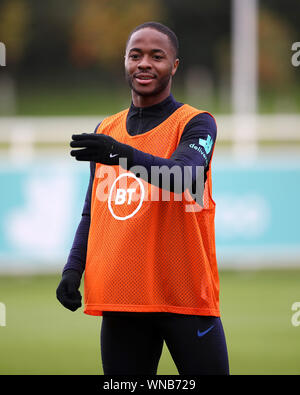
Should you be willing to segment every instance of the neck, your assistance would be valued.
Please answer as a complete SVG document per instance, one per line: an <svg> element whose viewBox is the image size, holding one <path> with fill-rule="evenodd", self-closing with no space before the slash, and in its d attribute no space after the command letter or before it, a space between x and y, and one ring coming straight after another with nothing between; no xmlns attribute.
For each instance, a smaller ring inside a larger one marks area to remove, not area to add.
<svg viewBox="0 0 300 395"><path fill-rule="evenodd" d="M132 90L131 92L132 96L132 101L134 106L137 107L141 108L145 107L149 107L162 102L163 101L170 95L171 91L171 89L169 88L159 94L150 96L142 96L136 93L136 92Z"/></svg>

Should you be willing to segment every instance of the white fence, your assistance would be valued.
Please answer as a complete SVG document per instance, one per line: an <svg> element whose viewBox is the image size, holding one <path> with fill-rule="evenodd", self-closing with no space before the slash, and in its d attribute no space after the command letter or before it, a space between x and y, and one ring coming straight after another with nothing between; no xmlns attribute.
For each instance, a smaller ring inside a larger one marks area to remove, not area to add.
<svg viewBox="0 0 300 395"><path fill-rule="evenodd" d="M17 144L22 143L26 144L39 143L64 143L70 141L70 136L74 133L93 132L96 126L105 116L95 116L31 117L0 117L0 143L6 143ZM241 138L246 142L259 141L275 142L296 140L300 142L300 115L296 114L279 114L277 115L259 115L255 116L241 115L237 116L229 115L217 115L216 119L218 126L218 141L224 142L234 142ZM249 128L249 123L253 128Z"/></svg>
<svg viewBox="0 0 300 395"><path fill-rule="evenodd" d="M222 151L228 156L228 148L232 158L240 163L244 162L248 163L254 162L259 157L262 145L265 155L267 147L271 155L279 148L281 143L285 142L284 153L293 153L300 150L300 144L294 144L300 141L300 114L279 114L277 115L260 115L256 116L244 115L217 115L216 119L218 127L218 132L216 148L218 155L222 155ZM2 145L2 155L8 156L14 162L26 162L31 160L41 151L44 155L50 150L51 155L54 148L58 154L61 149L65 153L71 139L71 135L75 133L89 133L93 132L98 123L105 118L104 114L99 116L25 117L0 117L0 150Z"/></svg>

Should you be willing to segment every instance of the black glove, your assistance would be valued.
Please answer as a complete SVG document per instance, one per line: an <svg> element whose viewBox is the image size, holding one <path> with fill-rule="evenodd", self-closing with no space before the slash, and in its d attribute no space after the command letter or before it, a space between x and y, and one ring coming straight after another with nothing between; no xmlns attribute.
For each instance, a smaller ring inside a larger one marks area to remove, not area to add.
<svg viewBox="0 0 300 395"><path fill-rule="evenodd" d="M82 298L79 290L81 278L81 276L79 272L75 270L69 269L64 272L61 280L56 291L57 298L61 304L69 310L74 311L81 307L81 300Z"/></svg>
<svg viewBox="0 0 300 395"><path fill-rule="evenodd" d="M108 135L92 133L88 134L84 133L82 134L78 134L72 135L72 140L70 144L71 148L84 148L79 150L72 150L70 154L80 161L90 161L110 165L119 165L119 158L127 158L127 168L131 167L133 155L133 148L126 144L120 143Z"/></svg>

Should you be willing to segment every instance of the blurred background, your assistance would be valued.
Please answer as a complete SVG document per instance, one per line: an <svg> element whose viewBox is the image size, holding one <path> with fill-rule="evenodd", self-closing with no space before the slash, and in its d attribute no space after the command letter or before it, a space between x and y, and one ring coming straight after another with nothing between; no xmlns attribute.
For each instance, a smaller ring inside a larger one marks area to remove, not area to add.
<svg viewBox="0 0 300 395"><path fill-rule="evenodd" d="M213 191L216 204L216 240L221 286L221 309L227 341L232 374L300 374L300 251L299 212L300 186L300 4L297 0L226 0L222 1L136 0L84 0L40 2L36 0L0 0L0 177L1 192L0 223L0 374L102 374L99 338L101 319L84 315L81 309L74 313L64 309L56 300L55 292L79 222L89 178L89 164L76 162L69 154L69 141L73 133L91 132L104 117L127 108L132 100L124 76L124 51L128 35L136 25L153 20L166 24L175 31L179 39L181 64L173 83L173 94L177 100L211 112L217 119L218 135L213 162ZM168 351L165 347L159 367L158 374L178 374Z"/></svg>

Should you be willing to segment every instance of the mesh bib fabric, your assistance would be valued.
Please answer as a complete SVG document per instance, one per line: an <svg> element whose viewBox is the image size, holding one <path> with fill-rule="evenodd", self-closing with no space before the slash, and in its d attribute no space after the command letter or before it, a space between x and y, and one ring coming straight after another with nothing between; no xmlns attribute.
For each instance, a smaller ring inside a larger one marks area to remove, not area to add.
<svg viewBox="0 0 300 395"><path fill-rule="evenodd" d="M132 172L124 170L122 166L107 166L97 163L92 193L91 218L87 254L84 287L84 313L101 316L103 311L158 312L219 316L219 281L215 249L215 232L214 228L215 204L212 198L211 167L207 173L202 207L192 199L190 193L179 194L171 193L149 184L141 178L136 178ZM107 134L119 141L142 151L168 159L176 149L186 125L193 117L202 112L188 105L183 105L166 120L154 129L139 135L131 136L126 129L126 120L128 109L106 119L100 125L97 132Z"/></svg>

